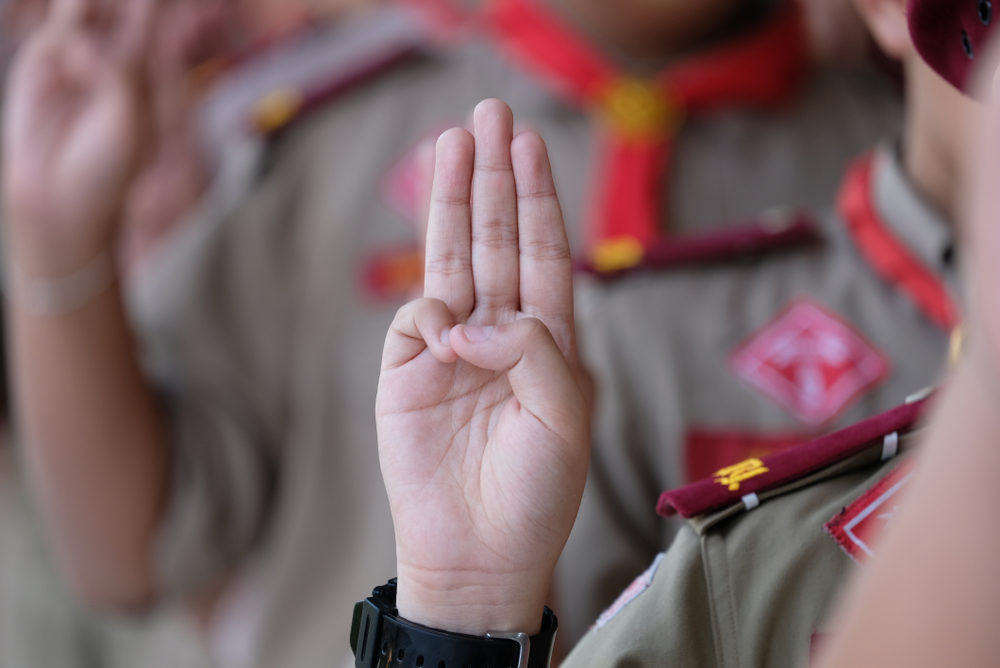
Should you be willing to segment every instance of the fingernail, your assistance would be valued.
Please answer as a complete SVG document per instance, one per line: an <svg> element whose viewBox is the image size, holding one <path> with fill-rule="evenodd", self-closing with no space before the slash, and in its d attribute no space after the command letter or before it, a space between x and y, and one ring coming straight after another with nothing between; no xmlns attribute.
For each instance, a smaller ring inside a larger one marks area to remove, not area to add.
<svg viewBox="0 0 1000 668"><path fill-rule="evenodd" d="M495 328L491 326L464 326L463 329L465 337L469 341L475 343L484 342L490 338Z"/></svg>
<svg viewBox="0 0 1000 668"><path fill-rule="evenodd" d="M450 329L445 328L441 333L439 338L442 344L446 346L450 346Z"/></svg>

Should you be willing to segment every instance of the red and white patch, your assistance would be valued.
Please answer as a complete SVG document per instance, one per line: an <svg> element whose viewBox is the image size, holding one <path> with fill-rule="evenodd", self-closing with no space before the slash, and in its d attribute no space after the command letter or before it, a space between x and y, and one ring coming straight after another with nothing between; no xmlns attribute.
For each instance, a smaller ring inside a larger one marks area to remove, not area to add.
<svg viewBox="0 0 1000 668"><path fill-rule="evenodd" d="M594 626L599 629L607 624L623 609L647 589L648 589L665 554L660 553L655 558L650 567L636 578L619 596L612 605L601 614L596 621Z"/></svg>
<svg viewBox="0 0 1000 668"><path fill-rule="evenodd" d="M847 323L817 304L808 300L799 300L738 348L731 357L731 367L737 375L778 403L806 425L817 426L830 421L864 391L884 378L890 368L886 358Z"/></svg>
<svg viewBox="0 0 1000 668"><path fill-rule="evenodd" d="M840 545L850 557L859 563L863 563L874 554L875 544L886 526L894 517L898 508L902 491L911 479L912 471L908 463L897 467L861 497L846 507L824 525L826 530Z"/></svg>

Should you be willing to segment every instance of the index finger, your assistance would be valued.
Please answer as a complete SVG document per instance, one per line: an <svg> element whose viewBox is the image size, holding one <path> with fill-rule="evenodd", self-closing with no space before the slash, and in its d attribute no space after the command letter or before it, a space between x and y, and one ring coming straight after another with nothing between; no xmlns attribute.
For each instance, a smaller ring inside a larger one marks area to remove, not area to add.
<svg viewBox="0 0 1000 668"><path fill-rule="evenodd" d="M564 353L569 353L573 347L573 300L571 255L560 205L557 196L545 143L536 132L523 132L513 139L511 150L518 204L518 219L520 286L520 310L543 321L552 332Z"/></svg>
<svg viewBox="0 0 1000 668"><path fill-rule="evenodd" d="M447 304L451 312L458 317L467 317L474 305L474 281L472 267L471 234L471 188L474 153L474 138L464 129L455 128L443 133L437 142L426 237L424 291L425 297L439 299Z"/></svg>

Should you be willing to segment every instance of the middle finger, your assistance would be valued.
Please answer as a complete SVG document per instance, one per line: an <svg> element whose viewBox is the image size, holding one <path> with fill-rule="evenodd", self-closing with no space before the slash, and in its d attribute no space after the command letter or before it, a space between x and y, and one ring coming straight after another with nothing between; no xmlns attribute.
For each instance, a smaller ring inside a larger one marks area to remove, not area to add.
<svg viewBox="0 0 1000 668"><path fill-rule="evenodd" d="M476 108L473 115L475 135L475 158L472 191L472 254L476 311L491 320L500 312L515 311L519 308L518 234L516 191L510 149L513 133L512 113L508 106L499 100L492 99L481 102Z"/></svg>

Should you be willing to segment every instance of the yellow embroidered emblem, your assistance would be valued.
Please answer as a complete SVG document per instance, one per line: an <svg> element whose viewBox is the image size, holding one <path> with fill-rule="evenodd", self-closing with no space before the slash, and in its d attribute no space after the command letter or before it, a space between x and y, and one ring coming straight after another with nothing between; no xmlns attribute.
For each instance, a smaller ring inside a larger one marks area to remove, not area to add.
<svg viewBox="0 0 1000 668"><path fill-rule="evenodd" d="M643 245L636 238L629 236L622 236L603 240L591 250L591 259L593 267L601 273L609 273L632 268L638 265L642 260L644 253Z"/></svg>
<svg viewBox="0 0 1000 668"><path fill-rule="evenodd" d="M649 139L674 135L684 120L681 106L657 82L633 77L620 77L607 84L598 96L601 110L606 119L620 132L631 139Z"/></svg>
<svg viewBox="0 0 1000 668"><path fill-rule="evenodd" d="M769 470L759 458L751 458L729 467L724 468L716 472L713 477L715 482L728 487L730 491L738 491L741 483L752 478L768 472Z"/></svg>
<svg viewBox="0 0 1000 668"><path fill-rule="evenodd" d="M291 122L301 110L305 102L304 96L300 91L289 88L280 88L270 92L259 100L253 109L252 116L253 123L260 132L267 134L279 130Z"/></svg>

